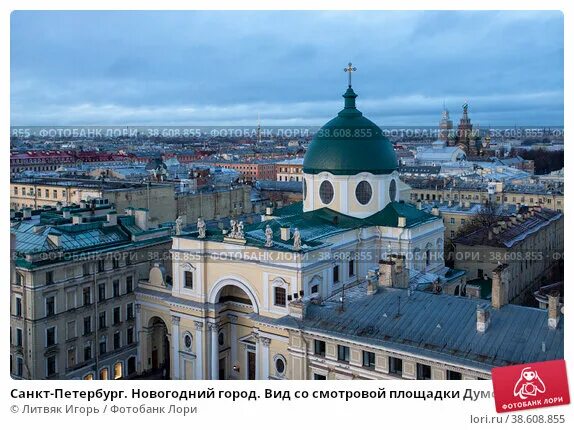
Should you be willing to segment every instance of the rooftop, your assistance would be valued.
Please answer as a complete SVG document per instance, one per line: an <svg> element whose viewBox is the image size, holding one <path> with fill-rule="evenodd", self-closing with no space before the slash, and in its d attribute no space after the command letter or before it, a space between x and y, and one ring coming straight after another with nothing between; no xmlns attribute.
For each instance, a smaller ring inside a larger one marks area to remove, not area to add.
<svg viewBox="0 0 574 430"><path fill-rule="evenodd" d="M386 289L372 296L366 296L366 286L358 286L345 293L345 308L342 312L338 296L320 304L309 304L304 320L296 320L290 315L277 320L276 324L310 333L329 335L351 341L369 343L402 352L435 358L461 365L465 365L489 371L492 367L564 358L564 325L563 318L555 330L548 327L546 310L513 305L507 305L499 309L490 309L491 321L485 333L479 333L476 329L476 319L477 305L489 305L488 301L448 295L439 295L422 292L408 292L402 289Z"/></svg>

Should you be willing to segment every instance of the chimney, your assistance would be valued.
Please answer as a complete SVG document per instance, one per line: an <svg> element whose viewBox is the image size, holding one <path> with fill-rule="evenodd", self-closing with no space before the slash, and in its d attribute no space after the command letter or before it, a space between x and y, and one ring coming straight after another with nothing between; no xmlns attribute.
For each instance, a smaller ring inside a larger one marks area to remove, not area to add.
<svg viewBox="0 0 574 430"><path fill-rule="evenodd" d="M83 219L81 215L73 215L72 219L72 223L75 224L81 224Z"/></svg>
<svg viewBox="0 0 574 430"><path fill-rule="evenodd" d="M32 209L28 207L26 207L22 209L23 218L24 220L28 220L31 219L32 213Z"/></svg>
<svg viewBox="0 0 574 430"><path fill-rule="evenodd" d="M10 219L13 219L15 216L15 211L14 209L10 209Z"/></svg>
<svg viewBox="0 0 574 430"><path fill-rule="evenodd" d="M48 234L48 238L55 246L60 247L61 245L61 237L60 233L53 231Z"/></svg>
<svg viewBox="0 0 574 430"><path fill-rule="evenodd" d="M114 210L114 212L110 212L106 215L107 221L107 225L110 226L117 225L117 214Z"/></svg>
<svg viewBox="0 0 574 430"><path fill-rule="evenodd" d="M70 208L66 207L67 208L63 208L62 213L63 217L66 219L70 219L71 217L71 212Z"/></svg>
<svg viewBox="0 0 574 430"><path fill-rule="evenodd" d="M376 269L370 269L368 270L367 279L367 295L372 295L377 293L378 289L378 274Z"/></svg>
<svg viewBox="0 0 574 430"><path fill-rule="evenodd" d="M62 204L61 202L57 202L56 206L56 210L59 211L63 210L62 209Z"/></svg>
<svg viewBox="0 0 574 430"><path fill-rule="evenodd" d="M408 274L405 265L405 257L401 255L393 255L386 259L379 261L379 272L378 285L381 287L408 288Z"/></svg>
<svg viewBox="0 0 574 430"><path fill-rule="evenodd" d="M508 264L504 263L499 265L493 270L492 275L492 308L499 309L507 304L508 288Z"/></svg>
<svg viewBox="0 0 574 430"><path fill-rule="evenodd" d="M406 217L400 216L398 218L398 227L402 228L406 227Z"/></svg>
<svg viewBox="0 0 574 430"><path fill-rule="evenodd" d="M433 207L431 211L431 214L434 216L438 216L436 217L440 216L440 211L438 207Z"/></svg>
<svg viewBox="0 0 574 430"><path fill-rule="evenodd" d="M416 206L418 210L422 210L422 202L419 198L419 200L417 200L417 204Z"/></svg>
<svg viewBox="0 0 574 430"><path fill-rule="evenodd" d="M87 208L87 202L85 200L81 200L80 203L80 208L85 209Z"/></svg>
<svg viewBox="0 0 574 430"><path fill-rule="evenodd" d="M299 320L305 319L308 305L310 301L301 299L296 299L298 300L293 300L288 303L289 315Z"/></svg>
<svg viewBox="0 0 574 430"><path fill-rule="evenodd" d="M487 330L490 323L490 311L487 304L478 304L476 310L476 329L478 333L485 333Z"/></svg>
<svg viewBox="0 0 574 430"><path fill-rule="evenodd" d="M548 295L548 327L552 329L556 329L558 325L560 319L559 310L559 299L560 297L558 293Z"/></svg>
<svg viewBox="0 0 574 430"><path fill-rule="evenodd" d="M268 216L272 216L273 214L273 206L267 206L265 210L265 214Z"/></svg>
<svg viewBox="0 0 574 430"><path fill-rule="evenodd" d="M281 226L280 229L280 236L281 240L286 241L288 241L290 238L290 227L288 226Z"/></svg>
<svg viewBox="0 0 574 430"><path fill-rule="evenodd" d="M148 210L143 208L133 209L133 214L135 218L135 222L136 226L145 231L148 230Z"/></svg>
<svg viewBox="0 0 574 430"><path fill-rule="evenodd" d="M515 225L517 224L517 217L514 215L513 214L510 218L512 224Z"/></svg>

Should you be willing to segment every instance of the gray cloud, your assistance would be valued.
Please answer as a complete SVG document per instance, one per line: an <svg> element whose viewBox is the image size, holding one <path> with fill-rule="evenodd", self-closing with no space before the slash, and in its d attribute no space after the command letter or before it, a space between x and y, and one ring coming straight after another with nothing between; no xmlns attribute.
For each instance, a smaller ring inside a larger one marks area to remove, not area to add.
<svg viewBox="0 0 574 430"><path fill-rule="evenodd" d="M563 17L557 12L21 12L12 14L11 67L11 124L16 125L129 124L253 124L259 112L266 123L319 125L339 111L346 80L342 69L350 59L360 68L353 81L362 111L379 124L410 125L436 124L444 99L456 120L463 100L469 99L473 121L489 125L561 125L563 121Z"/></svg>

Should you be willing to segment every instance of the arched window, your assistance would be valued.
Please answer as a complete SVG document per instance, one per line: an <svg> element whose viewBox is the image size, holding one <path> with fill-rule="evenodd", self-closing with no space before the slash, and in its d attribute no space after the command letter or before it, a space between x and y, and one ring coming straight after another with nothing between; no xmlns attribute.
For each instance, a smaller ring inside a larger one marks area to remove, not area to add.
<svg viewBox="0 0 574 430"><path fill-rule="evenodd" d="M102 368L100 371L100 380L108 380L109 375L108 373L108 369L106 368Z"/></svg>
<svg viewBox="0 0 574 430"><path fill-rule="evenodd" d="M113 376L115 380L120 379L123 377L123 365L121 362L117 362L118 363L115 363L113 372L114 374Z"/></svg>
<svg viewBox="0 0 574 430"><path fill-rule="evenodd" d="M129 358L127 362L127 374L130 375L134 374L136 371L136 357L133 357L133 356Z"/></svg>

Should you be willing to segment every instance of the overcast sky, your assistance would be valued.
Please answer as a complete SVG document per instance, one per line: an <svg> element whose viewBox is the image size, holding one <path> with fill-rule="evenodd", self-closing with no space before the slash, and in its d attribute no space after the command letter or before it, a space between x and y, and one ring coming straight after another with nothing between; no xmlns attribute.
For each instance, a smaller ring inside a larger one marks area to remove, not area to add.
<svg viewBox="0 0 574 430"><path fill-rule="evenodd" d="M350 60L358 69L353 78L359 110L379 125L433 125L439 120L444 100L456 124L465 99L469 102L471 120L482 125L563 125L563 16L557 12L155 12L14 12L11 21L11 125L212 125L255 124L260 113L262 125L320 125L340 111L347 78L342 70Z"/></svg>

